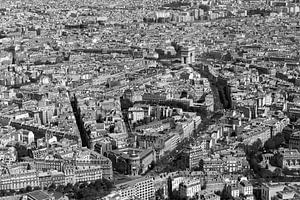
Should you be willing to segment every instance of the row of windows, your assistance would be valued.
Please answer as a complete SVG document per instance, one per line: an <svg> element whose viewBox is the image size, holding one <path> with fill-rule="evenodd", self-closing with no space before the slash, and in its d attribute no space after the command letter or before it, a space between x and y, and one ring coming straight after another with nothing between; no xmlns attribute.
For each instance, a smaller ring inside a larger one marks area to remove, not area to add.
<svg viewBox="0 0 300 200"><path fill-rule="evenodd" d="M27 183L8 184L2 185L0 186L0 190L11 189L15 189L24 188L28 186L28 185L33 186L37 186L39 185L38 182L28 182L30 183L25 182Z"/></svg>
<svg viewBox="0 0 300 200"><path fill-rule="evenodd" d="M31 180L36 178L36 176L31 176L33 177L14 177L2 178L1 182L6 181L31 181Z"/></svg>
<svg viewBox="0 0 300 200"><path fill-rule="evenodd" d="M1 184L2 186L6 185L10 185L13 184L11 185L22 184L29 184L29 185L33 184L31 185L38 184L38 181L27 181L25 182L4 182Z"/></svg>
<svg viewBox="0 0 300 200"><path fill-rule="evenodd" d="M93 181L98 179L99 178L101 177L86 177L84 178L77 178L76 181L78 182L89 181Z"/></svg>
<svg viewBox="0 0 300 200"><path fill-rule="evenodd" d="M49 177L39 178L41 180L39 181L48 180L46 179L55 181L58 180L64 180L65 179L64 176L62 177Z"/></svg>
<svg viewBox="0 0 300 200"><path fill-rule="evenodd" d="M49 180L54 181L65 180L65 176L64 175L62 176L57 176L39 177L35 176L29 177L14 177L6 179L2 179L1 182L2 185L12 183L26 183L34 181L34 180L37 181L37 179L41 179L39 180L41 181L49 179ZM75 177L88 177L86 176L95 177L101 177L101 173L89 173L85 174L78 175Z"/></svg>

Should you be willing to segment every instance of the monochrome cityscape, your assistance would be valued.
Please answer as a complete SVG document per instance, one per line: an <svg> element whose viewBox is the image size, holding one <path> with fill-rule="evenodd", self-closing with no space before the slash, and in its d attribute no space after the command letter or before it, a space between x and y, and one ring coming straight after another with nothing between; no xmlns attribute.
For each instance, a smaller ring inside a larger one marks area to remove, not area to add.
<svg viewBox="0 0 300 200"><path fill-rule="evenodd" d="M0 200L196 200L300 200L300 0L0 0Z"/></svg>

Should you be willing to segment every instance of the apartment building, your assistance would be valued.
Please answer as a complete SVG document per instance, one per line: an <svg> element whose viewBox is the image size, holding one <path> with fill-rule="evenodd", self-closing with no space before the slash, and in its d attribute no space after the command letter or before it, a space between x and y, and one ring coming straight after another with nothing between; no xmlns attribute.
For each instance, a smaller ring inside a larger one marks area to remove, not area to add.
<svg viewBox="0 0 300 200"><path fill-rule="evenodd" d="M179 185L179 191L180 197L185 198L187 197L190 198L194 197L195 195L200 193L201 189L201 181L198 179L193 179L195 180L190 180L183 182Z"/></svg>
<svg viewBox="0 0 300 200"><path fill-rule="evenodd" d="M116 185L117 190L121 197L121 199L132 198L139 198L145 200L150 200L154 198L155 194L154 185L154 181L152 177L148 178L142 177L144 178L141 178L124 183L125 184L120 184Z"/></svg>

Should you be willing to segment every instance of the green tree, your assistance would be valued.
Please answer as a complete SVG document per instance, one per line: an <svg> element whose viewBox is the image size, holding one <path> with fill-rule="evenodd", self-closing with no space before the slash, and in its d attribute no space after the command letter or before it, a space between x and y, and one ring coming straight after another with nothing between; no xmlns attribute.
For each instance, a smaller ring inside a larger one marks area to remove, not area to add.
<svg viewBox="0 0 300 200"><path fill-rule="evenodd" d="M16 190L12 189L10 191L11 194L16 194Z"/></svg>
<svg viewBox="0 0 300 200"><path fill-rule="evenodd" d="M35 190L40 190L41 188L42 187L36 186L32 189Z"/></svg>
<svg viewBox="0 0 300 200"><path fill-rule="evenodd" d="M78 194L78 198L81 199L90 199L92 200L97 198L98 194L96 190L88 188L84 188L80 190Z"/></svg>
<svg viewBox="0 0 300 200"><path fill-rule="evenodd" d="M48 189L51 191L54 191L56 188L56 184L54 183L52 183L49 187Z"/></svg>
<svg viewBox="0 0 300 200"><path fill-rule="evenodd" d="M121 98L120 101L121 105L121 109L124 110L128 110L131 106L132 108L133 104L129 99L125 99Z"/></svg>
<svg viewBox="0 0 300 200"><path fill-rule="evenodd" d="M64 193L64 186L62 185L58 185L55 190L57 192Z"/></svg>
<svg viewBox="0 0 300 200"><path fill-rule="evenodd" d="M164 189L163 188L159 188L155 193L155 199L158 200L163 200L164 198Z"/></svg>
<svg viewBox="0 0 300 200"><path fill-rule="evenodd" d="M281 165L282 155L281 155L277 153L272 157L271 157L270 161L269 161L272 166L281 167Z"/></svg>
<svg viewBox="0 0 300 200"><path fill-rule="evenodd" d="M200 159L199 164L199 171L204 171L204 163L203 159Z"/></svg>
<svg viewBox="0 0 300 200"><path fill-rule="evenodd" d="M21 158L29 155L28 152L27 148L19 143L16 143L15 147L17 152L17 158L19 159Z"/></svg>
<svg viewBox="0 0 300 200"><path fill-rule="evenodd" d="M283 133L278 133L274 138L275 143L276 147L277 148L278 148L285 143L285 138Z"/></svg>
<svg viewBox="0 0 300 200"><path fill-rule="evenodd" d="M174 190L172 193L172 200L183 200L180 196L180 194L178 190Z"/></svg>
<svg viewBox="0 0 300 200"><path fill-rule="evenodd" d="M250 163L251 170L252 168L254 172L257 173L260 171L260 166L259 166L256 158L255 157L251 157L250 160L249 165Z"/></svg>
<svg viewBox="0 0 300 200"><path fill-rule="evenodd" d="M223 60L226 61L231 61L233 58L230 52L228 50L227 53L223 56Z"/></svg>
<svg viewBox="0 0 300 200"><path fill-rule="evenodd" d="M199 8L203 10L205 12L209 11L210 7L206 5L202 4L198 6L200 7Z"/></svg>
<svg viewBox="0 0 300 200"><path fill-rule="evenodd" d="M80 187L81 189L84 188L88 187L90 185L85 181L81 183Z"/></svg>
<svg viewBox="0 0 300 200"><path fill-rule="evenodd" d="M274 173L274 176L278 177L282 176L282 169L280 168L276 168L273 173Z"/></svg>
<svg viewBox="0 0 300 200"><path fill-rule="evenodd" d="M167 180L168 194L169 199L172 199L173 195L172 180L173 179L169 176Z"/></svg>
<svg viewBox="0 0 300 200"><path fill-rule="evenodd" d="M19 191L20 194L22 194L26 193L26 190L23 188L22 187Z"/></svg>
<svg viewBox="0 0 300 200"><path fill-rule="evenodd" d="M276 148L276 145L274 140L272 139L270 139L266 141L264 145L264 147L268 150L272 150Z"/></svg>
<svg viewBox="0 0 300 200"><path fill-rule="evenodd" d="M8 193L5 195L10 196L15 194L15 190L9 190L5 193Z"/></svg>
<svg viewBox="0 0 300 200"><path fill-rule="evenodd" d="M285 143L289 143L289 141L291 134L290 133L287 133L283 134L283 135L285 142Z"/></svg>
<svg viewBox="0 0 300 200"><path fill-rule="evenodd" d="M26 188L26 192L31 192L33 190L31 186L29 184Z"/></svg>
<svg viewBox="0 0 300 200"><path fill-rule="evenodd" d="M221 199L224 200L231 200L232 198L231 194L226 191L226 187L225 186L221 193Z"/></svg>
<svg viewBox="0 0 300 200"><path fill-rule="evenodd" d="M103 197L110 193L113 187L113 186L112 182L106 179L99 179L95 181L90 183L90 184L85 183L81 184L77 183L73 186L72 185L73 198L78 199L85 199L89 200L98 199Z"/></svg>
<svg viewBox="0 0 300 200"><path fill-rule="evenodd" d="M102 181L106 188L110 190L111 189L113 188L113 183L107 179L103 178Z"/></svg>
<svg viewBox="0 0 300 200"><path fill-rule="evenodd" d="M74 186L70 183L68 183L64 188L64 193L68 193L72 191L73 187Z"/></svg>
<svg viewBox="0 0 300 200"><path fill-rule="evenodd" d="M261 150L263 145L261 140L260 139L256 139L258 140L254 142L251 146L251 150L255 153L256 153L260 150Z"/></svg>

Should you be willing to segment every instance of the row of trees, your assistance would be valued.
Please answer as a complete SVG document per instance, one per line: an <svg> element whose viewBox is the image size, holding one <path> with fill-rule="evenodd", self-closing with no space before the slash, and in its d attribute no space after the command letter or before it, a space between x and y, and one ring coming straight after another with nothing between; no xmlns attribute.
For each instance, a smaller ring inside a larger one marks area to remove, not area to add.
<svg viewBox="0 0 300 200"><path fill-rule="evenodd" d="M18 191L11 189L13 190L1 190L0 193L0 197L9 196L17 194L17 195L22 194L24 194L30 192L34 190L40 190L41 188L37 186L37 187L32 188L31 186L27 186L26 188L23 188Z"/></svg>
<svg viewBox="0 0 300 200"><path fill-rule="evenodd" d="M193 170L198 171L204 171L204 163L203 159L200 159L198 166L193 169Z"/></svg>
<svg viewBox="0 0 300 200"><path fill-rule="evenodd" d="M286 147L286 146L289 142L290 134L288 133L279 133L274 136L270 138L265 142L264 147L267 151L277 149L280 147Z"/></svg>
<svg viewBox="0 0 300 200"><path fill-rule="evenodd" d="M164 156L158 160L155 167L156 171L161 173L164 172L171 172L175 171L186 170L188 167L188 158L184 153L183 151L186 145L187 146L189 144L189 140L187 138L179 143L178 144L175 150L172 151L168 153Z"/></svg>
<svg viewBox="0 0 300 200"><path fill-rule="evenodd" d="M99 179L95 181L88 184L87 182L72 184L68 183L67 185L57 185L54 183L47 187L42 188L51 192L55 191L58 192L65 194L71 198L73 199L92 200L101 198L109 194L113 188L113 183L106 179ZM0 197L7 196L9 196L17 194L24 194L30 192L34 190L40 190L41 188L37 186L33 188L30 186L25 187L27 188L23 188L18 191L14 190L1 190L0 193Z"/></svg>
<svg viewBox="0 0 300 200"><path fill-rule="evenodd" d="M83 118L82 114L81 113L80 107L78 106L78 102L77 98L74 93L73 97L72 95L70 99L70 100L73 111L78 129L79 130L82 143L82 146L85 147L89 147L90 145L89 140L90 130L87 130L84 125Z"/></svg>
<svg viewBox="0 0 300 200"><path fill-rule="evenodd" d="M185 154L183 150L188 146L193 139L198 137L198 133L204 131L212 124L219 119L222 115L223 114L215 112L212 116L208 117L202 118L201 124L197 127L195 133L193 134L193 138L190 139L186 139L181 142L177 145L176 149L171 152L167 155L163 157L158 161L156 165L160 168L162 168L161 172L168 172L181 170L185 170L190 167L189 166L188 156ZM204 161L201 159L198 166L193 170L200 171L204 171ZM171 164L170 165L169 161L172 160Z"/></svg>
<svg viewBox="0 0 300 200"><path fill-rule="evenodd" d="M283 174L284 175L294 174L299 172L297 172L291 171L287 169L281 169L281 164L282 156L278 153L277 153L270 159L269 163L273 166L277 167L273 172L269 170L268 169L268 165L267 163L266 167L262 167L259 163L263 161L262 153L266 151L272 151L279 148L280 147L284 147L288 142L290 137L290 133L278 133L278 134L274 136L269 139L263 144L261 140L259 139L251 145L242 145L244 149L251 168L258 178L270 179L271 180L277 180L279 176L281 180L283 178L284 178Z"/></svg>
<svg viewBox="0 0 300 200"><path fill-rule="evenodd" d="M70 183L65 186L63 185L57 185L53 183L53 184L49 186L48 190L50 191L54 191L59 192L65 194L71 198L74 199L91 200L95 200L103 197L109 194L113 188L113 183L106 179L99 179L95 181L90 183L85 182L81 183L71 184Z"/></svg>
<svg viewBox="0 0 300 200"><path fill-rule="evenodd" d="M17 160L20 161L20 159L24 157L29 156L31 155L31 151L28 150L26 146L23 145L18 142L19 143L14 144L16 145L14 146L17 152Z"/></svg>
<svg viewBox="0 0 300 200"><path fill-rule="evenodd" d="M252 144L253 145L243 145L247 158L249 162L250 167L257 176L261 177L265 176L269 176L270 174L266 173L271 171L261 168L262 167L258 164L263 160L262 156L263 144L261 140L259 139Z"/></svg>
<svg viewBox="0 0 300 200"><path fill-rule="evenodd" d="M263 145L260 139L259 139L251 145L249 145L245 146L245 150L250 167L253 171L257 177L255 178L273 178L277 177L281 175L281 171L277 170L276 170L273 172L272 173L269 169L268 171L268 164L265 169L258 163L261 163L263 160L262 154L263 150Z"/></svg>
<svg viewBox="0 0 300 200"><path fill-rule="evenodd" d="M222 191L219 191L215 192L216 194L220 196L222 200L233 200L234 199L230 193L226 190L226 187L224 187Z"/></svg>

